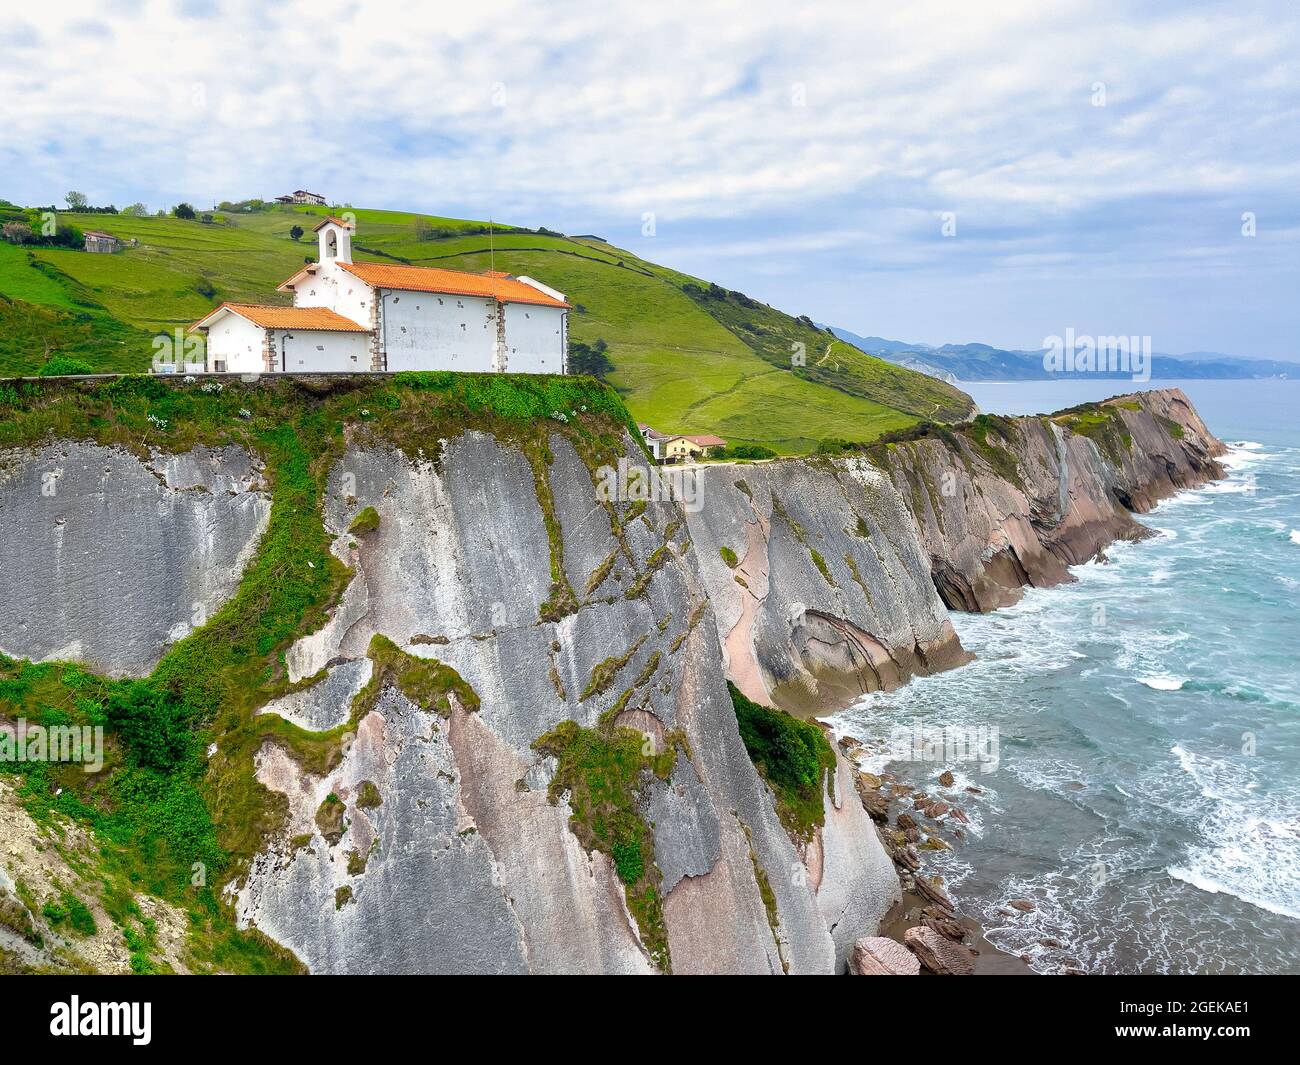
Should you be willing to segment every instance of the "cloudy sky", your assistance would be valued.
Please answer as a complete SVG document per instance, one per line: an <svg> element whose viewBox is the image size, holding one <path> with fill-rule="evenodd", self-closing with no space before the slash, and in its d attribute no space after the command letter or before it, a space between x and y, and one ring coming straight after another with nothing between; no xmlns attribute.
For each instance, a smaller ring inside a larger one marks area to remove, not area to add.
<svg viewBox="0 0 1300 1065"><path fill-rule="evenodd" d="M975 341L1026 348L1062 332L1151 335L1155 349L1300 358L1300 16L1292 3L920 2L553 3L210 0L76 0L46 7L8 4L0 44L0 198L47 205L75 187L97 203L211 203L308 187L357 206L405 208L600 235L645 256L855 332L932 343Z"/></svg>

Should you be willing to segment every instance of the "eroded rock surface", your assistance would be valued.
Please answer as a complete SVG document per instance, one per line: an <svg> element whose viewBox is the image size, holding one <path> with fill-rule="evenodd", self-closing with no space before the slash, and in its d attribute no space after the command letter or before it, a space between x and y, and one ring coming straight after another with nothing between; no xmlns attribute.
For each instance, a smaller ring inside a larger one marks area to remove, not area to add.
<svg viewBox="0 0 1300 1065"><path fill-rule="evenodd" d="M30 660L71 659L117 677L149 674L169 645L203 623L232 595L269 519L270 506L257 465L248 453L236 448L200 448L178 455L156 454L147 464L125 451L82 442L58 441L33 452L0 452L0 653Z"/></svg>
<svg viewBox="0 0 1300 1065"><path fill-rule="evenodd" d="M533 750L533 741L567 719L591 729L605 715L648 736L656 751L680 743L668 780L643 773L642 816L652 826L672 971L829 972L845 964L853 939L878 919L899 891L888 860L844 773L823 834L821 872L816 884L775 814L772 794L757 776L739 736L720 661L717 632L681 510L674 502L616 503L617 535L596 495L591 472L565 437L552 436L547 474L562 541L562 566L581 606L557 621L539 621L541 604L551 595L551 547L532 469L525 455L477 432L447 442L438 465L413 463L398 450L350 449L333 471L325 518L356 576L332 620L287 655L299 676L363 655L377 632L415 657L434 658L454 669L480 698L475 713L458 708L446 719L418 708L389 688L362 722L339 767L321 778L306 773L281 749L268 743L259 756L259 780L288 797L292 821L239 887L238 912L323 972L419 971L654 972L613 864L601 851L586 852L569 824L570 804L547 798L556 761ZM344 804L342 835L331 846L314 815L331 793ZM344 531L367 505L379 514L379 528L355 540ZM378 787L380 805L358 804L363 780ZM612 660L618 663L604 686L592 681ZM772 894L770 912L759 879Z"/></svg>
<svg viewBox="0 0 1300 1065"><path fill-rule="evenodd" d="M860 938L855 942L849 970L854 975L919 975L920 965L917 956L896 940L875 936Z"/></svg>
<svg viewBox="0 0 1300 1065"><path fill-rule="evenodd" d="M840 709L865 692L895 688L912 677L950 668L967 660L931 582L929 562L920 549L909 514L888 479L862 456L841 460L781 460L767 463L707 466L698 471L700 508L686 511L699 572L707 588L729 676L751 700L797 710Z"/></svg>
<svg viewBox="0 0 1300 1065"><path fill-rule="evenodd" d="M1143 538L1148 532L1130 513L1146 511L1170 494L1224 476L1216 458L1225 452L1179 389L1164 389L1107 400L1102 419L1091 413L1009 419L982 432L983 446L974 446L968 436L933 437L890 446L881 463L910 510L938 590L946 604L959 610L988 611L1017 600L1024 586L1044 587L1071 580L1067 567L1094 559L1110 542Z"/></svg>

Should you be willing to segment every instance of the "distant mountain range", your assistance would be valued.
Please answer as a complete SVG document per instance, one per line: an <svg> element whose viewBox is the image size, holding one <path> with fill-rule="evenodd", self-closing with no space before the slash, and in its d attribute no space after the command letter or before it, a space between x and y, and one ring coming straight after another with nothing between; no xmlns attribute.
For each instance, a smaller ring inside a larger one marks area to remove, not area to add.
<svg viewBox="0 0 1300 1065"><path fill-rule="evenodd" d="M897 364L950 382L1048 380L1071 375L1044 369L1044 351L1007 350L980 343L949 344L938 347L871 336L864 337L834 326L829 329L834 335L866 352ZM1214 352L1195 352L1177 356L1155 352L1151 358L1151 379L1236 379L1300 377L1300 363L1232 356ZM1099 377L1131 380L1131 372L1095 373Z"/></svg>

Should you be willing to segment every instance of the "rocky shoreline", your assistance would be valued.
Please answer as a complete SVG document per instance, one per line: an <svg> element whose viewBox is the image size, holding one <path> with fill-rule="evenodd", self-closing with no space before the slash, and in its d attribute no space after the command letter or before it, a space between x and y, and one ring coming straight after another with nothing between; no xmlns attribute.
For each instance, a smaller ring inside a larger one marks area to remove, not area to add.
<svg viewBox="0 0 1300 1065"><path fill-rule="evenodd" d="M942 878L923 873L921 851L949 850L963 841L969 818L959 802L977 801L983 790L974 785L959 786L951 770L938 773L932 794L903 783L891 772L874 773L861 768L858 759L879 753L885 742L867 744L851 736L842 736L836 745L854 766L857 792L896 868L904 896L883 920L878 936L859 939L850 963L850 972L857 975L883 975L875 968L890 960L890 974L904 974L897 966L912 970L896 951L882 944L892 942L909 950L917 963L915 971L943 975L1032 975L1026 959L1001 951L985 939L981 926L972 918L962 914L944 889Z"/></svg>
<svg viewBox="0 0 1300 1065"><path fill-rule="evenodd" d="M948 608L985 613L1017 601L1025 586L1046 587L1074 580L1068 566L1105 558L1104 549L1115 540L1143 540L1150 532L1131 516L1151 510L1161 500L1226 475L1217 460L1227 449L1208 430L1180 389L1125 396L1050 416L987 420L976 430L898 443L875 455L902 498L930 555L934 584ZM836 746L853 767L858 793L897 869L903 893L875 936L857 940L848 971L861 975L1002 975L1033 974L1027 958L1008 954L987 942L977 921L961 914L939 878L923 872L923 853L961 846L969 819L962 805L979 801L982 788L960 784L945 767L925 789L905 783L890 771L870 772L861 762L877 764L887 742L841 735ZM1007 899L1002 911L1011 920L1035 909L1028 899ZM1086 975L1069 955L1062 957L1058 973ZM1064 950L1064 943L1044 939L1043 946Z"/></svg>

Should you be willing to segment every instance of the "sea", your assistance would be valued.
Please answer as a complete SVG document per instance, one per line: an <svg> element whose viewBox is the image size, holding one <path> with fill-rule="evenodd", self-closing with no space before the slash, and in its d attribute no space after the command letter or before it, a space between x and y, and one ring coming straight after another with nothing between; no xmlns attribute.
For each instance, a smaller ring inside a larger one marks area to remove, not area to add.
<svg viewBox="0 0 1300 1065"><path fill-rule="evenodd" d="M1212 431L1228 445L1227 480L1176 495L1139 519L1156 533L1147 541L1112 545L1105 561L1074 568L1075 583L1027 592L1018 604L986 615L952 613L952 622L974 662L887 693L875 693L828 720L836 732L875 742L866 766L958 804L970 823L939 834L953 849L922 852L923 872L940 875L961 910L980 921L990 942L1047 974L1074 968L1096 973L1300 973L1300 380L1125 382L1087 381L962 385L986 412L1012 415L1047 412L1143 387L1182 387ZM953 787L941 790L935 780L945 768L955 773Z"/></svg>

